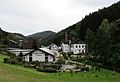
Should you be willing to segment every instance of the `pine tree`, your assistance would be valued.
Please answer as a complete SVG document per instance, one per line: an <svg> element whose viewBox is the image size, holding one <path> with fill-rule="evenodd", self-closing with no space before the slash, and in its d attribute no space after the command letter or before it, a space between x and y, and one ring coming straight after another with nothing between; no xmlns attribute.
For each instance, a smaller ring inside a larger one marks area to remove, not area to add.
<svg viewBox="0 0 120 82"><path fill-rule="evenodd" d="M97 30L95 34L96 34L95 39L94 46L95 52L94 50L95 54L100 62L106 63L107 60L109 55L110 49L109 48L110 44L110 40L109 31L110 27L107 19L103 20L103 21L98 30Z"/></svg>
<svg viewBox="0 0 120 82"><path fill-rule="evenodd" d="M87 49L90 54L93 53L94 49L93 48L95 36L93 32L88 28L86 34L86 36L85 41L88 47L87 48L89 49Z"/></svg>

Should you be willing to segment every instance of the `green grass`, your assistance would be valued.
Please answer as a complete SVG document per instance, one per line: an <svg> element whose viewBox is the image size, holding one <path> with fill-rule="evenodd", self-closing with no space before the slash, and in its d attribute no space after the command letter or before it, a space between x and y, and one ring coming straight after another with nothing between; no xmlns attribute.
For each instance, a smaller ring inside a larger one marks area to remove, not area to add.
<svg viewBox="0 0 120 82"><path fill-rule="evenodd" d="M114 75L112 75L112 71L107 70L103 69L99 72L93 73L92 71L84 73L76 73L78 74L74 73L72 74L70 73L60 73L60 75L59 77L59 73L45 73L36 71L35 69L25 68L21 66L12 65L3 63L3 58L6 57L8 57L0 54L0 82L120 82L120 74L118 73L117 73ZM94 77L97 75L98 75L98 77Z"/></svg>

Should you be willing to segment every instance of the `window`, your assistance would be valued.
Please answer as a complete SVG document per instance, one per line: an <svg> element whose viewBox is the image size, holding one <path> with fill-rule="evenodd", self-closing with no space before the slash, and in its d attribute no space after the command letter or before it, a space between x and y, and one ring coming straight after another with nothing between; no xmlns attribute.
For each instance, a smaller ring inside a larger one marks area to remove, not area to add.
<svg viewBox="0 0 120 82"><path fill-rule="evenodd" d="M45 57L48 57L48 54L45 54Z"/></svg>
<svg viewBox="0 0 120 82"><path fill-rule="evenodd" d="M76 44L76 49L78 47Z"/></svg>
<svg viewBox="0 0 120 82"><path fill-rule="evenodd" d="M84 45L82 45L82 48L84 48Z"/></svg>
<svg viewBox="0 0 120 82"><path fill-rule="evenodd" d="M48 54L45 54L45 62L48 62Z"/></svg>
<svg viewBox="0 0 120 82"><path fill-rule="evenodd" d="M84 49L83 51L82 49L82 53L85 53Z"/></svg>

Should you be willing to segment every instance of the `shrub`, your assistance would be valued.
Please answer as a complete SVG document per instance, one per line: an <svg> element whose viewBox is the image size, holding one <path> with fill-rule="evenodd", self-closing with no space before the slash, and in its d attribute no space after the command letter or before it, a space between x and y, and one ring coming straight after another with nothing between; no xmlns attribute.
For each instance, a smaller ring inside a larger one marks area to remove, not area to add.
<svg viewBox="0 0 120 82"><path fill-rule="evenodd" d="M16 58L17 62L21 63L23 60L23 55L21 51L20 53Z"/></svg>
<svg viewBox="0 0 120 82"><path fill-rule="evenodd" d="M60 69L61 67L61 65L57 64L43 64L44 69L45 68L49 68Z"/></svg>
<svg viewBox="0 0 120 82"><path fill-rule="evenodd" d="M71 57L72 53L69 52L68 55L68 57Z"/></svg>
<svg viewBox="0 0 120 82"><path fill-rule="evenodd" d="M89 68L87 67L81 67L80 71L89 71Z"/></svg>
<svg viewBox="0 0 120 82"><path fill-rule="evenodd" d="M9 58L4 58L4 63L9 63Z"/></svg>
<svg viewBox="0 0 120 82"><path fill-rule="evenodd" d="M24 62L24 67L26 67L30 68L30 65L27 61L25 64Z"/></svg>
<svg viewBox="0 0 120 82"><path fill-rule="evenodd" d="M10 62L12 64L16 64L17 63L16 59L11 59Z"/></svg>
<svg viewBox="0 0 120 82"><path fill-rule="evenodd" d="M73 70L71 68L70 73L73 73Z"/></svg>
<svg viewBox="0 0 120 82"><path fill-rule="evenodd" d="M64 59L68 60L68 54L64 53L63 54L62 52Z"/></svg>
<svg viewBox="0 0 120 82"><path fill-rule="evenodd" d="M98 77L98 75L95 75L95 77Z"/></svg>
<svg viewBox="0 0 120 82"><path fill-rule="evenodd" d="M36 66L40 66L40 62L38 61L34 61L30 64L33 64L36 68Z"/></svg>
<svg viewBox="0 0 120 82"><path fill-rule="evenodd" d="M18 63L22 63L23 59L24 58L18 57L16 59Z"/></svg>
<svg viewBox="0 0 120 82"><path fill-rule="evenodd" d="M54 68L49 68L41 69L43 68L38 68L37 71L46 72L50 73L54 73L58 71Z"/></svg>
<svg viewBox="0 0 120 82"><path fill-rule="evenodd" d="M57 64L65 64L65 60L63 59L58 59L56 63Z"/></svg>

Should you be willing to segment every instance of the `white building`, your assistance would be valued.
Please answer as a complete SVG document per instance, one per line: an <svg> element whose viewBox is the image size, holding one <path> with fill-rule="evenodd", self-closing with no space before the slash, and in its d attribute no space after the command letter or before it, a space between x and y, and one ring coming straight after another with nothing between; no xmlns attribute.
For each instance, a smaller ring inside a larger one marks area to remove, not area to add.
<svg viewBox="0 0 120 82"><path fill-rule="evenodd" d="M86 44L72 44L71 51L72 49L73 54L78 54L87 52L86 51Z"/></svg>
<svg viewBox="0 0 120 82"><path fill-rule="evenodd" d="M10 52L16 56L18 56L22 51L23 56L24 55L28 53L34 49L10 49L12 50L7 50Z"/></svg>
<svg viewBox="0 0 120 82"><path fill-rule="evenodd" d="M59 47L55 44L52 44L47 47L47 48L51 50L58 51L59 51Z"/></svg>
<svg viewBox="0 0 120 82"><path fill-rule="evenodd" d="M62 51L65 53L73 52L71 53L75 54L86 53L86 44L82 43L78 43L72 44L71 45L62 43L61 48L62 46Z"/></svg>
<svg viewBox="0 0 120 82"><path fill-rule="evenodd" d="M66 53L70 52L70 46L71 45L62 43L61 47L63 52Z"/></svg>
<svg viewBox="0 0 120 82"><path fill-rule="evenodd" d="M36 61L43 62L54 62L55 60L55 56L54 52L53 52L50 50L46 48L41 48L37 50L34 50L26 54L25 53L24 59L25 61L30 62Z"/></svg>
<svg viewBox="0 0 120 82"><path fill-rule="evenodd" d="M45 48L40 48L36 50L32 49L17 49L7 50L12 53L16 56L20 55L20 53L22 53L24 57L24 60L28 62L36 61L45 62L52 62L57 61L60 55L60 53L59 52L54 50L50 50L44 47Z"/></svg>

